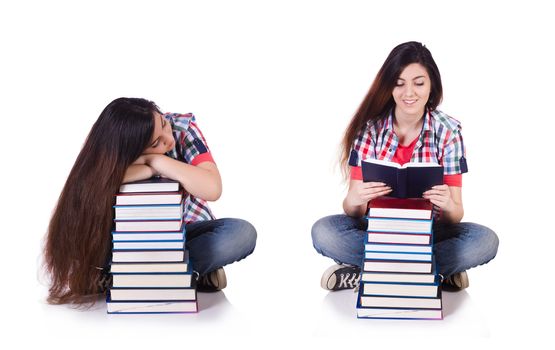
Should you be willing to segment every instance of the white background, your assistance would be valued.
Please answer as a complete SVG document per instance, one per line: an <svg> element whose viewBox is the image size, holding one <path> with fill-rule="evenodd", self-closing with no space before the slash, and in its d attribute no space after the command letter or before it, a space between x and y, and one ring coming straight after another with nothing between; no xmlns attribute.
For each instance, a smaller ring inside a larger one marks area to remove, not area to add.
<svg viewBox="0 0 555 350"><path fill-rule="evenodd" d="M464 2L420 1L371 2L291 1L197 1L185 2L97 1L87 4L69 1L20 2L0 5L0 58L2 245L1 320L6 321L0 343L60 348L82 347L187 348L192 342L220 348L232 345L287 346L297 342L348 347L394 345L403 339L424 345L436 340L445 347L491 346L498 343L527 344L530 339L547 338L552 327L540 317L553 315L553 190L547 164L552 164L554 75L553 21L545 3L537 1ZM218 217L239 217L251 221L258 230L257 248L250 258L226 268L229 284L223 293L200 296L201 312L197 315L145 316L107 316L102 303L88 312L46 305L46 287L39 271L42 241L51 212L71 167L92 124L106 104L120 96L143 97L153 100L165 111L195 113L224 179L223 197L211 206ZM391 48L408 40L422 41L432 52L443 76L444 102L439 108L462 121L470 172L464 176L465 221L479 222L497 231L501 242L497 258L488 265L469 271L471 288L446 297L447 318L438 322L399 322L356 320L352 292L328 293L319 287L320 275L332 262L313 251L310 234L311 224L322 216L340 212L345 189L336 163L342 133Z"/></svg>

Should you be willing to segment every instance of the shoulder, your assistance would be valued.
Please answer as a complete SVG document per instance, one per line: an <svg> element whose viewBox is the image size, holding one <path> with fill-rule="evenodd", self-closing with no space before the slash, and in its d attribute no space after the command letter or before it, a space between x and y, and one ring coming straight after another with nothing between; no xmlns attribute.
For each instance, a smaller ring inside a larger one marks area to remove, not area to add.
<svg viewBox="0 0 555 350"><path fill-rule="evenodd" d="M183 114L179 113L165 113L163 116L168 120L169 120L171 124L173 129L177 131L183 131L189 129L190 125L196 123L196 119L193 113L187 113Z"/></svg>
<svg viewBox="0 0 555 350"><path fill-rule="evenodd" d="M447 131L454 133L460 133L462 127L460 121L454 118L439 110L435 110L430 113L431 121L436 132Z"/></svg>
<svg viewBox="0 0 555 350"><path fill-rule="evenodd" d="M387 118L381 117L383 118L373 119L375 120L370 120L366 123L361 131L362 134L370 135L374 136L380 133L380 131L384 128L387 123Z"/></svg>

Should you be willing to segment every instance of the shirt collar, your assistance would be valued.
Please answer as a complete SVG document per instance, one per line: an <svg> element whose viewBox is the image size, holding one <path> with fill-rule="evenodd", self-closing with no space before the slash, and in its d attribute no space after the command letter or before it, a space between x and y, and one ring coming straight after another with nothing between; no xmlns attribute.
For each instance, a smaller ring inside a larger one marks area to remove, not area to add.
<svg viewBox="0 0 555 350"><path fill-rule="evenodd" d="M427 109L426 110L424 114L424 120L423 124L422 133L432 130L432 125L431 110ZM394 132L393 124L394 108L394 107L389 111L387 119L386 117L384 121L383 129L392 132Z"/></svg>

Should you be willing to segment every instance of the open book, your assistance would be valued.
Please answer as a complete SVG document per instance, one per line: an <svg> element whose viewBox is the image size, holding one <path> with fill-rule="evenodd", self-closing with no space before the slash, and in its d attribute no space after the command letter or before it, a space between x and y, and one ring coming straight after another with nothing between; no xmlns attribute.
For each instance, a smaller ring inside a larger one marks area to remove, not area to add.
<svg viewBox="0 0 555 350"><path fill-rule="evenodd" d="M443 184L443 166L435 163L407 163L402 166L396 163L387 161L368 158L362 161L362 173L364 182L381 182L385 183L392 188L392 192L388 196L399 198L421 198L423 193L434 186Z"/></svg>

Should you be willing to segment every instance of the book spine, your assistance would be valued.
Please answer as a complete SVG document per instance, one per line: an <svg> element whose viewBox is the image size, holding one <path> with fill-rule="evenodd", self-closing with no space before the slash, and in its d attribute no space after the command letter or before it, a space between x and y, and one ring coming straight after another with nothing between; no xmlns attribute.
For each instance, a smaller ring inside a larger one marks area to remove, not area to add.
<svg viewBox="0 0 555 350"><path fill-rule="evenodd" d="M407 177L407 169L405 168L403 169L398 169L397 174L397 182L396 187L397 197L402 198L406 198L407 196L407 190L408 186Z"/></svg>

